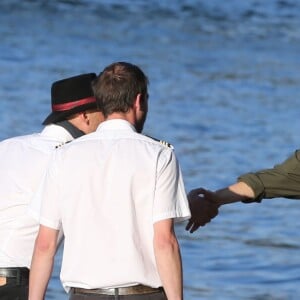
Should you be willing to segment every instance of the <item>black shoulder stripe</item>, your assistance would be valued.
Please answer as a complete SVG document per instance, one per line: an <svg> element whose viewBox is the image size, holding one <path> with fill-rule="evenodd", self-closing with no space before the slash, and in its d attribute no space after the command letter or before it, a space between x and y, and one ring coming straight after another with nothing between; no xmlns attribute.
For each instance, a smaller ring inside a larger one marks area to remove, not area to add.
<svg viewBox="0 0 300 300"><path fill-rule="evenodd" d="M68 142L63 142L55 146L56 149L59 148L68 143L72 141L66 141Z"/></svg>

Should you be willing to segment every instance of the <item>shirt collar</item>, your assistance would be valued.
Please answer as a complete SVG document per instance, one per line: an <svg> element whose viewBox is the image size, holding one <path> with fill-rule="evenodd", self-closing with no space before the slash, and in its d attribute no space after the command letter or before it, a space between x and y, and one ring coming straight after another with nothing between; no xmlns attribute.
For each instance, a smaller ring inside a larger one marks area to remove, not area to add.
<svg viewBox="0 0 300 300"><path fill-rule="evenodd" d="M125 120L121 119L110 119L112 120L107 120L101 123L100 124L97 129L97 131L110 130L124 130L137 132L134 126L132 124Z"/></svg>
<svg viewBox="0 0 300 300"><path fill-rule="evenodd" d="M74 139L82 136L86 134L85 133L75 126L70 122L66 120L61 121L56 123L55 124L62 127L68 131L72 136Z"/></svg>
<svg viewBox="0 0 300 300"><path fill-rule="evenodd" d="M49 137L51 138L60 140L62 143L66 143L71 141L74 139L72 135L64 128L58 125L52 124L45 126L41 133L42 136Z"/></svg>

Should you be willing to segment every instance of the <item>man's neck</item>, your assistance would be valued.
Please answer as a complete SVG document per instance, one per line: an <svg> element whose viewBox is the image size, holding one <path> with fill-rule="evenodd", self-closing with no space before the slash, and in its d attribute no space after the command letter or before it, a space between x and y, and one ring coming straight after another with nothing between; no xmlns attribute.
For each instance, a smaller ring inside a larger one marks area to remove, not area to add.
<svg viewBox="0 0 300 300"><path fill-rule="evenodd" d="M115 112L106 117L105 120L110 120L119 119L127 121L134 126L135 126L135 121L134 114L130 111L126 113L119 112Z"/></svg>

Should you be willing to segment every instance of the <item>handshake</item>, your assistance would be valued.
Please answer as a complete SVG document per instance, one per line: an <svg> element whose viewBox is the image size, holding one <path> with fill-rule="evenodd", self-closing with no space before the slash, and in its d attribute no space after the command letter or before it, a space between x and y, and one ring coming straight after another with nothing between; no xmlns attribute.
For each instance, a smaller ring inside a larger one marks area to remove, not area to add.
<svg viewBox="0 0 300 300"><path fill-rule="evenodd" d="M188 195L188 199L191 212L191 217L185 229L191 233L197 230L201 226L203 226L211 221L215 217L218 215L219 209L222 205L231 203L240 202L247 203L256 202L260 202L260 199L257 200L253 189L247 184L241 181L229 186L218 190L214 192L207 190L203 188L199 188L191 190Z"/></svg>
<svg viewBox="0 0 300 300"><path fill-rule="evenodd" d="M185 229L191 233L196 231L199 227L204 226L208 223L215 217L218 215L220 204L218 204L217 193L207 190L203 188L198 188L190 191L187 195L191 212L191 217Z"/></svg>

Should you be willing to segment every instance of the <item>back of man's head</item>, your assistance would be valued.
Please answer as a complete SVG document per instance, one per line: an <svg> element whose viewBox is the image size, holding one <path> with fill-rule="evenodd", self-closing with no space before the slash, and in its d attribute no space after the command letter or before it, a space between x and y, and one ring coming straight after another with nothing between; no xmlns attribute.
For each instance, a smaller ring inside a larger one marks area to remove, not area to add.
<svg viewBox="0 0 300 300"><path fill-rule="evenodd" d="M126 62L116 62L106 67L93 82L93 88L99 109L102 111L104 116L106 117L116 112L122 113L126 113L131 109L138 94L140 94L143 98L147 99L147 91L148 79L141 69L137 66Z"/></svg>

